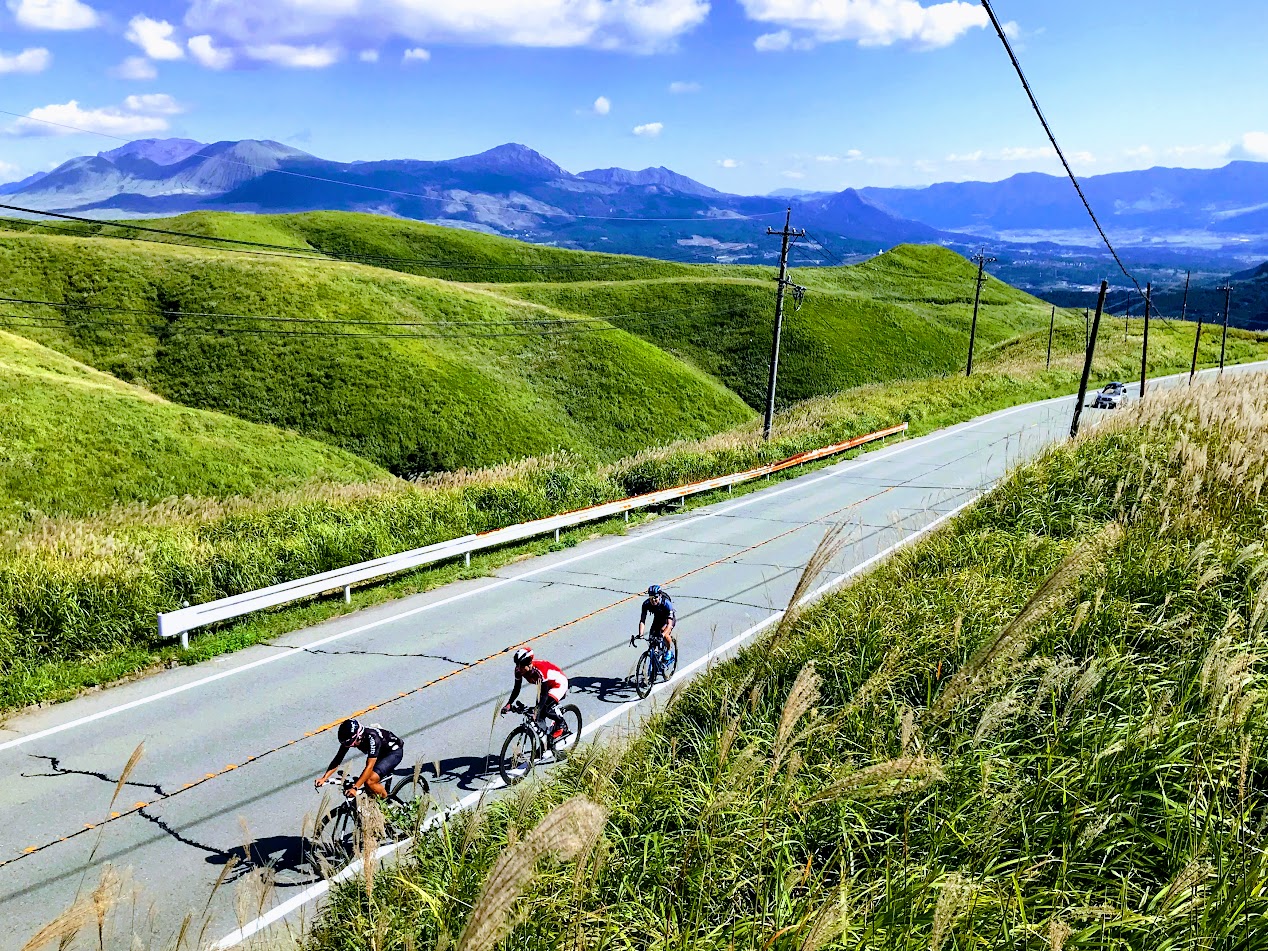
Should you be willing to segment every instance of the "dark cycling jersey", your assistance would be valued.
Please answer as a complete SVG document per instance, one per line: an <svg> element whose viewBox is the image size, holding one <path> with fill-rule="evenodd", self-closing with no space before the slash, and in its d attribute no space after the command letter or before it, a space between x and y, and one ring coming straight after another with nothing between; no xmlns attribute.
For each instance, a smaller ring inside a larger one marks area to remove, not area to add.
<svg viewBox="0 0 1268 951"><path fill-rule="evenodd" d="M390 731L379 726L370 726L363 729L360 741L354 744L359 751L371 758L381 759L391 753L403 750L403 741Z"/></svg>
<svg viewBox="0 0 1268 951"><path fill-rule="evenodd" d="M667 595L662 595L660 603L655 605L650 597L643 602L640 623L645 622L649 613L653 616L651 632L655 634L663 630L668 622L673 621L676 625L676 613L673 603Z"/></svg>

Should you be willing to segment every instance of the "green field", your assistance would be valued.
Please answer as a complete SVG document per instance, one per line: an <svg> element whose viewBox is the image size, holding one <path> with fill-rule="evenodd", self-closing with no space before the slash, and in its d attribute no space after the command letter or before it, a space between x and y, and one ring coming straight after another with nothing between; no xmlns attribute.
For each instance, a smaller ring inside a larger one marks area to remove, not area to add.
<svg viewBox="0 0 1268 951"><path fill-rule="evenodd" d="M914 435L1017 403L1069 393L1077 386L1084 332L1082 314L1058 313L1052 367L1045 370L1049 306L992 280L985 289L975 376L962 377L974 273L970 263L944 249L903 247L851 268L793 271L811 289L803 308L788 315L781 367L781 412L769 443L759 434L773 305L773 270L692 266L562 251L408 222L345 213L262 217L217 214L164 220L163 225L296 248L320 247L375 260L374 264L314 260L265 249L258 255L126 239L123 226L101 226L106 238L52 234L20 224L0 233L0 296L65 303L65 308L8 302L0 344L0 594L0 710L57 697L181 656L154 636L154 614L467 534L737 470L905 421ZM1139 321L1127 335L1108 324L1098 347L1095 381L1137 375ZM1193 328L1156 321L1151 336L1151 373L1187 369ZM287 613L201 635L206 654L259 642L285 628ZM493 270L461 270L466 283L405 272L404 257L436 270L478 260ZM1238 332L1229 341L1230 361L1263 358L1264 340ZM590 320L584 332L541 333L543 320ZM1200 361L1209 366L1220 350L1217 329L1207 328ZM426 588L432 573L396 583Z"/></svg>
<svg viewBox="0 0 1268 951"><path fill-rule="evenodd" d="M316 951L498 947L550 951L565 943L600 949L948 951L953 948L1145 951L1259 947L1268 922L1268 696L1264 693L1265 569L1268 383L1243 379L1173 393L1022 469L984 501L942 531L694 681L636 738L580 749L544 784L494 802L417 839L406 862L340 888L308 943Z"/></svg>
<svg viewBox="0 0 1268 951"><path fill-rule="evenodd" d="M224 497L288 490L321 484L357 484L391 479L386 472L346 452L286 432L213 413L179 406L24 338L0 331L0 503L6 507L0 525L39 513L85 516L125 503L154 503L184 495Z"/></svg>

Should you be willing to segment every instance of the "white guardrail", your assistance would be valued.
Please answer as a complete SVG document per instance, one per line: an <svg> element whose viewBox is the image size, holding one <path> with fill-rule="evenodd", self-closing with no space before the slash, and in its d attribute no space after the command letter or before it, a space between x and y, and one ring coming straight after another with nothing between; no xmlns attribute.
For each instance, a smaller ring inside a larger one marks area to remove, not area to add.
<svg viewBox="0 0 1268 951"><path fill-rule="evenodd" d="M558 540L560 530L613 517L640 509L739 484L790 468L835 455L865 444L905 432L909 426L905 423L839 443L802 453L757 468L641 495L443 542L193 606L158 614L158 632L161 637L180 637L182 647L188 648L189 631L246 614L343 589L345 600L350 602L352 586L462 556L469 565L471 553L553 533Z"/></svg>

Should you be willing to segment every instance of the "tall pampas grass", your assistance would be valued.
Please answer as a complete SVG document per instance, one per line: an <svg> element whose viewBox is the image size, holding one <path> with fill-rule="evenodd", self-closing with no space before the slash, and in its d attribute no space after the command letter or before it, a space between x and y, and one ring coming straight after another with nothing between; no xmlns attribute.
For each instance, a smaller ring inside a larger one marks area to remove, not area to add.
<svg viewBox="0 0 1268 951"><path fill-rule="evenodd" d="M607 809L583 798L577 797L567 801L547 814L524 839L506 848L489 873L470 914L457 946L457 951L488 951L509 931L512 907L534 876L539 861L548 856L560 861L574 859L590 848L601 833L606 821Z"/></svg>

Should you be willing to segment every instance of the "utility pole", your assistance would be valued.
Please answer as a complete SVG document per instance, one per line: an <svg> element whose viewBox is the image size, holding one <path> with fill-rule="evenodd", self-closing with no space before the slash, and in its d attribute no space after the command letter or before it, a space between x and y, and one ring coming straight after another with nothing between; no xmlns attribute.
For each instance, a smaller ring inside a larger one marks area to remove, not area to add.
<svg viewBox="0 0 1268 951"><path fill-rule="evenodd" d="M764 439L768 441L771 434L774 413L778 365L784 306L785 289L790 283L787 278L787 261L790 239L805 236L805 230L795 231L790 228L791 207L789 205L786 215L786 221L782 230L777 232L768 227L767 235L781 235L781 248L775 319L773 332L766 406L763 433Z"/></svg>
<svg viewBox="0 0 1268 951"><path fill-rule="evenodd" d="M1224 312L1220 359L1220 376L1224 373L1226 345L1231 301L1231 279L1226 285L1226 304Z"/></svg>
<svg viewBox="0 0 1268 951"><path fill-rule="evenodd" d="M1147 283L1145 295L1144 324L1141 364L1141 378L1139 395L1143 399L1146 388L1149 325L1151 306L1151 283Z"/></svg>
<svg viewBox="0 0 1268 951"><path fill-rule="evenodd" d="M1075 408L1070 430L1071 438L1077 437L1081 413L1086 396L1095 346L1106 295L1108 288L1108 281L1103 280L1100 287L1095 316L1090 331L1088 345L1085 352L1085 361L1082 374L1078 398Z"/></svg>
<svg viewBox="0 0 1268 951"><path fill-rule="evenodd" d="M1182 320L1186 319L1187 311L1187 305L1191 275L1191 271L1186 271L1186 281L1182 304L1182 310L1180 318Z"/></svg>
<svg viewBox="0 0 1268 951"><path fill-rule="evenodd" d="M1090 309L1085 307L1085 351L1090 340Z"/></svg>
<svg viewBox="0 0 1268 951"><path fill-rule="evenodd" d="M1189 381L1189 385L1192 385L1196 371L1201 333L1203 328L1203 315L1200 309L1198 316L1192 357L1191 370Z"/></svg>
<svg viewBox="0 0 1268 951"><path fill-rule="evenodd" d="M975 257L978 263L978 271L976 281L975 297L966 370L966 376L971 376L972 371L976 329L978 317L981 291L985 279L984 270L985 263L992 263L998 260L992 257L987 257L983 252L979 252Z"/></svg>
<svg viewBox="0 0 1268 951"><path fill-rule="evenodd" d="M1052 311L1050 319L1050 328L1048 341L1046 365L1046 369L1050 369L1052 351L1053 337L1055 322L1055 305L1052 305Z"/></svg>

